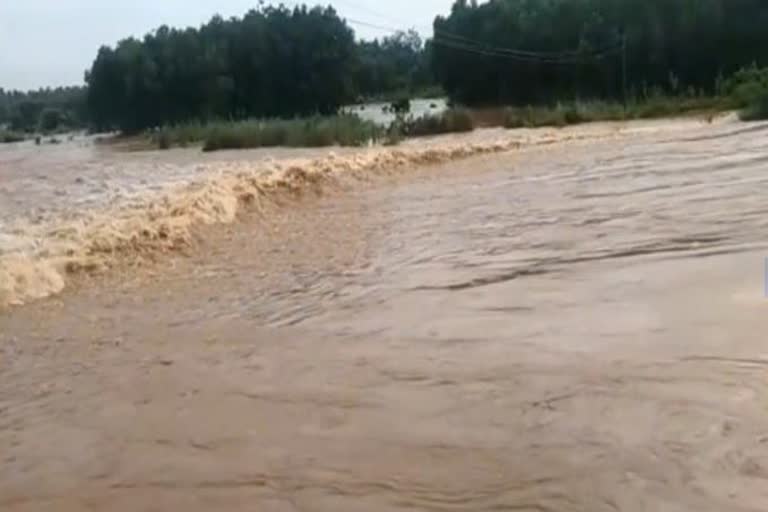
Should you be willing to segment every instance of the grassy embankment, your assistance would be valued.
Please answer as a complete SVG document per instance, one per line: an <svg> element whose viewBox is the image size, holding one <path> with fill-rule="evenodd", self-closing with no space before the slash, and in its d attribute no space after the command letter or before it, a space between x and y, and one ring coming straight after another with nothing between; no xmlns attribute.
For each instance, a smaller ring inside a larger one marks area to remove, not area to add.
<svg viewBox="0 0 768 512"><path fill-rule="evenodd" d="M418 137L448 133L470 132L477 127L501 127L510 128L555 126L559 127L590 122L667 117L696 113L710 115L733 107L722 100L714 98L661 98L633 104L625 111L621 104L604 102L563 103L550 107L536 106L479 108L475 109L451 108L440 114L429 114L419 117L401 116L389 127L380 126L351 115L289 120L251 120L227 122L189 123L161 129L151 135L152 144L161 149L179 146L202 145L204 151L284 146L293 147L360 146L371 143L391 145L409 137Z"/></svg>
<svg viewBox="0 0 768 512"><path fill-rule="evenodd" d="M389 127L381 126L352 115L342 115L289 120L261 120L227 121L204 123L188 123L170 127L165 127L150 135L153 144L162 149L178 146L202 145L204 151L285 146L290 147L362 146L372 143L394 144L405 138L453 132L465 132L473 130L475 125L468 110L462 109L451 109L439 115L427 115L418 118L401 117Z"/></svg>
<svg viewBox="0 0 768 512"><path fill-rule="evenodd" d="M161 129L152 136L158 147L164 149L174 146L184 146L202 143L204 151L282 146L291 147L319 147L336 145L343 146L362 146L370 141L377 142L384 136L384 129L350 114L328 117L314 117L305 119L283 120L261 120L227 121L204 123L189 123Z"/></svg>
<svg viewBox="0 0 768 512"><path fill-rule="evenodd" d="M561 103L551 107L513 107L504 109L500 114L502 120L495 124L510 128L531 128L548 126L561 127L592 122L649 119L693 115L711 117L720 112L732 109L732 104L726 99L715 97L672 97L660 96L647 100L630 102L625 109L621 103L605 102L598 101Z"/></svg>
<svg viewBox="0 0 768 512"><path fill-rule="evenodd" d="M372 143L395 144L404 138L456 132L468 132L479 126L513 128L560 127L591 122L662 118L689 115L698 115L710 119L721 111L738 110L743 121L768 119L768 70L752 67L739 72L718 86L718 94L713 96L691 93L675 96L654 93L639 99L633 99L625 106L621 103L604 101L562 102L549 106L498 107L480 108L451 108L441 114L429 114L417 118L402 114L390 127L383 127L351 115L289 120L251 120L232 122L192 123L163 128L152 134L152 141L158 148L202 144L204 151L281 146L293 147L360 146Z"/></svg>

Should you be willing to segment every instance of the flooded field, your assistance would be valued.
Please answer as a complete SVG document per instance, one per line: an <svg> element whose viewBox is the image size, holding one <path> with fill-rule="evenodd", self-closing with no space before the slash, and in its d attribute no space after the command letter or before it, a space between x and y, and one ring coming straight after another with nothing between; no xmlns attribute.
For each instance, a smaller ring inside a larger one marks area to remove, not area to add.
<svg viewBox="0 0 768 512"><path fill-rule="evenodd" d="M396 116L391 110L391 103L383 102L377 103L368 103L349 106L345 108L346 112L352 113L364 119L378 124L387 126L395 120ZM429 98L427 99L414 99L410 101L410 110L408 114L416 118L428 115L437 115L443 113L448 107L446 98Z"/></svg>
<svg viewBox="0 0 768 512"><path fill-rule="evenodd" d="M51 148L0 148L0 393L0 509L10 511L146 510L375 511L764 511L768 502L768 349L764 267L768 249L768 126L721 119L709 124L694 120L595 125L563 130L489 131L409 142L401 147L322 151L116 153L82 140Z"/></svg>

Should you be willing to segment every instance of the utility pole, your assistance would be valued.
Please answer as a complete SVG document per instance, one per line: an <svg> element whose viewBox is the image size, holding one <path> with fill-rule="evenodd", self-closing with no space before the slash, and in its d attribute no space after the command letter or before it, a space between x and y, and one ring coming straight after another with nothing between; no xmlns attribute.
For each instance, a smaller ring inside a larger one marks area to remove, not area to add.
<svg viewBox="0 0 768 512"><path fill-rule="evenodd" d="M624 109L626 113L628 106L627 78L627 43L626 26L622 30L622 89Z"/></svg>

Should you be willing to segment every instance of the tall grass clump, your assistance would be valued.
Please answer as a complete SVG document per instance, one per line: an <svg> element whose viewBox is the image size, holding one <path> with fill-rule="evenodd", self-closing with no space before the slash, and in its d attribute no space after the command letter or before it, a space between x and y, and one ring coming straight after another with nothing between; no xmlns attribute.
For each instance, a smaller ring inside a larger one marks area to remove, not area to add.
<svg viewBox="0 0 768 512"><path fill-rule="evenodd" d="M737 72L728 79L723 81L722 88L731 99L734 107L739 109L740 120L747 121L768 120L768 68L762 68L752 65Z"/></svg>
<svg viewBox="0 0 768 512"><path fill-rule="evenodd" d="M474 130L475 126L472 116L468 110L460 108L452 108L436 115L430 114L426 114L420 117L416 117L400 118L394 122L392 131L397 131L401 136L408 137L417 137L450 133L454 133L469 132Z"/></svg>
<svg viewBox="0 0 768 512"><path fill-rule="evenodd" d="M26 137L22 134L17 132L6 130L0 130L0 143L12 143L24 141Z"/></svg>
<svg viewBox="0 0 768 512"><path fill-rule="evenodd" d="M509 107L504 110L502 125L507 128L532 128L550 126L559 127L597 121L617 121L625 118L625 113L621 104L597 101L587 102L562 103L552 107L537 106L517 107Z"/></svg>
<svg viewBox="0 0 768 512"><path fill-rule="evenodd" d="M546 126L564 126L567 124L564 110L560 108L553 108L528 106L526 107L509 107L505 109L503 119L503 126L508 129L521 128L530 128Z"/></svg>
<svg viewBox="0 0 768 512"><path fill-rule="evenodd" d="M161 129L153 137L159 148L164 149L174 146L183 146L202 143L204 151L284 146L289 147L359 146L379 140L384 134L383 128L353 115L341 115L328 117L318 116L304 119L284 120L255 120L203 123L190 123Z"/></svg>
<svg viewBox="0 0 768 512"><path fill-rule="evenodd" d="M729 99L716 96L693 95L676 97L658 94L642 99L632 99L625 107L622 103L599 101L562 103L552 106L507 107L501 117L503 127L511 128L561 127L589 122L610 121L671 117L694 113L714 112L729 109Z"/></svg>
<svg viewBox="0 0 768 512"><path fill-rule="evenodd" d="M626 119L651 119L720 111L729 109L730 99L717 96L696 95L691 94L684 96L675 96L657 95L640 100L634 100L628 105Z"/></svg>
<svg viewBox="0 0 768 512"><path fill-rule="evenodd" d="M761 68L754 64L738 71L726 79L718 78L718 93L723 97L728 99L730 108L738 109L740 120L747 121L764 120L768 119L768 67Z"/></svg>

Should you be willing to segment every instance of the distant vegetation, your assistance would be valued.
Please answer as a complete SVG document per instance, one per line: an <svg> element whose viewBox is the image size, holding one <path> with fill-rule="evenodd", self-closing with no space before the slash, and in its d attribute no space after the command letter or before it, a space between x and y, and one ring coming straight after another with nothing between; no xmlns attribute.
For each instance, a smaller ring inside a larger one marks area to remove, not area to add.
<svg viewBox="0 0 768 512"><path fill-rule="evenodd" d="M13 91L6 91L0 88L0 129L7 124L6 134L13 131L19 136L23 133L41 132L48 133L64 130L83 127L87 120L85 97L86 91L84 87L66 87L51 89L42 89L27 92Z"/></svg>
<svg viewBox="0 0 768 512"><path fill-rule="evenodd" d="M724 93L733 99L734 105L741 109L740 116L742 120L747 121L763 120L768 119L768 68L759 68L755 65L739 71L720 85Z"/></svg>
<svg viewBox="0 0 768 512"><path fill-rule="evenodd" d="M26 139L23 133L6 130L0 130L0 143L11 143L20 142Z"/></svg>
<svg viewBox="0 0 768 512"><path fill-rule="evenodd" d="M293 120L248 120L233 122L189 123L162 129L153 136L158 148L164 149L174 146L202 144L204 151L282 146L295 147L358 146L382 140L386 134L384 128L351 115L319 116Z"/></svg>
<svg viewBox="0 0 768 512"><path fill-rule="evenodd" d="M448 16L435 18L433 38L424 42L416 31L398 31L376 41L356 41L351 26L330 7L277 7L261 4L240 18L215 17L198 28L176 29L163 26L140 39L128 38L111 47L101 47L86 77L87 86L23 92L0 90L0 142L87 126L96 131L117 130L127 134L147 132L160 147L200 143L211 149L273 145L358 145L374 139L391 143L402 137L471 130L476 126L562 126L589 121L646 118L739 108L743 120L768 119L768 1L759 0L491 0L486 2L456 0ZM342 105L374 99L391 102L391 110L399 116L389 130L338 114ZM443 114L409 118L410 98L444 92L457 107Z"/></svg>
<svg viewBox="0 0 768 512"><path fill-rule="evenodd" d="M568 102L559 103L553 106L506 107L500 115L496 114L495 119L501 118L501 122L495 122L507 128L531 128L549 126L560 127L590 122L661 118L693 114L713 116L718 112L731 108L734 104L730 99L715 97L678 97L658 96L639 102L632 102L625 107L621 103L608 101Z"/></svg>
<svg viewBox="0 0 768 512"><path fill-rule="evenodd" d="M334 116L345 103L375 98L402 103L424 91L445 91L456 105L516 105L504 112L503 126L563 125L592 120L645 118L736 106L744 107L744 119L758 117L765 108L765 100L753 95L747 103L734 97L744 91L726 90L727 77L751 65L768 65L768 3L761 0L491 0L484 3L456 0L449 16L435 19L433 39L423 42L415 31L402 31L375 41L355 41L353 29L330 7L261 6L240 18L215 18L199 28L174 29L163 26L141 39L125 39L114 48L102 47L87 76L89 117L93 127L133 133L164 126L222 126L219 121ZM398 132L415 135L469 128L455 113L399 123ZM626 76L622 58L626 47ZM257 138L272 139L263 132ZM626 101L626 110L616 102Z"/></svg>
<svg viewBox="0 0 768 512"><path fill-rule="evenodd" d="M100 129L118 128L127 133L164 125L223 119L276 118L335 114L342 105L363 97L406 91L410 93L433 84L421 40L416 32L397 33L380 41L355 43L353 32L331 7L295 8L263 6L249 12L242 18L223 19L218 16L198 29L177 30L163 26L140 40L131 38L121 41L116 48L102 47L87 76L89 110L92 122Z"/></svg>
<svg viewBox="0 0 768 512"><path fill-rule="evenodd" d="M351 77L354 67L354 34L331 8L298 8L291 10L281 6L250 11L244 18L225 20L218 16L198 29L191 28L180 30L162 27L140 40L131 38L121 41L116 48L102 47L87 77L89 87L88 103L93 123L100 128L117 128L129 133L152 127L198 120L305 116L317 114L332 114L353 95Z"/></svg>
<svg viewBox="0 0 768 512"><path fill-rule="evenodd" d="M425 46L419 34L413 30L395 33L380 40L368 41L360 41L356 48L356 60L354 78L354 89L358 100L394 100L405 97L436 97L445 94L436 84L430 66L431 56L429 47Z"/></svg>
<svg viewBox="0 0 768 512"><path fill-rule="evenodd" d="M558 102L598 99L622 101L624 93L622 42L625 34L627 57L627 93L631 101L640 102L658 96L707 96L716 94L719 81L754 63L760 66L768 66L768 2L760 0L492 0L483 3L457 0L449 16L436 18L434 25L434 39L430 42L433 68L439 82L455 102L469 104L553 105Z"/></svg>

